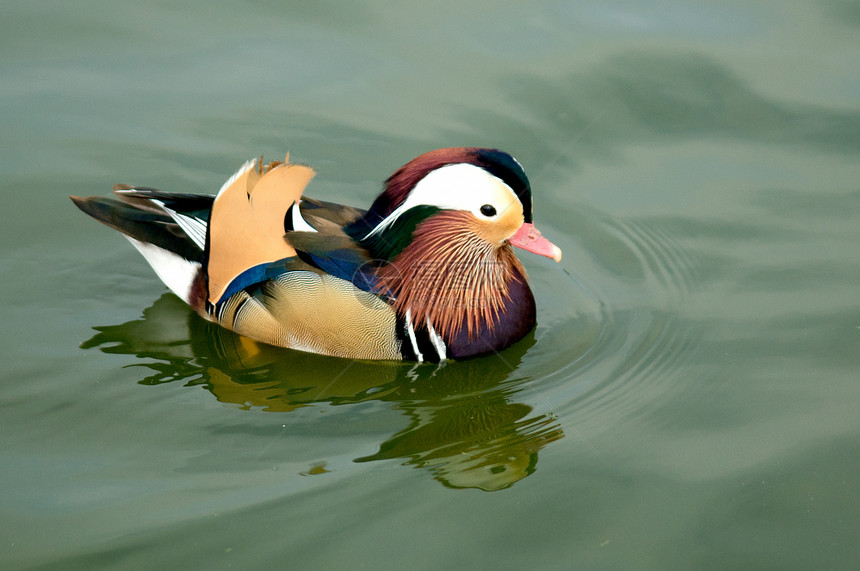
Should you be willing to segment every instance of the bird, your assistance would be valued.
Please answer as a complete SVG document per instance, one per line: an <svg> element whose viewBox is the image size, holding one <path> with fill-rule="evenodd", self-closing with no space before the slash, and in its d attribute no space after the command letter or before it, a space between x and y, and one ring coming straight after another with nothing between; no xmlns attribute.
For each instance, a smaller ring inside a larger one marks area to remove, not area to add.
<svg viewBox="0 0 860 571"><path fill-rule="evenodd" d="M70 196L78 209L123 234L144 257L167 287L201 316L254 342L349 359L443 362L498 352L524 337L536 327L536 304L524 267L512 249L516 247L561 262L561 251L534 226L531 184L522 166L512 155L494 148L452 147L425 152L396 170L384 183L382 191L366 210L304 196L305 189L316 174L312 167L285 159L264 164L262 157L245 162L215 195L169 192L143 186L113 185L114 198Z"/></svg>

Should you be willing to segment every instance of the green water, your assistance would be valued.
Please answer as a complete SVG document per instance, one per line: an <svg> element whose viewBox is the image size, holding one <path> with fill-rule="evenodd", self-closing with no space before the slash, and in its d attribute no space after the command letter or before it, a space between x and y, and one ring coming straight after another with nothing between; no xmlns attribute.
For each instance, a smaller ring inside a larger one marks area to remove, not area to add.
<svg viewBox="0 0 860 571"><path fill-rule="evenodd" d="M0 386L0 565L3 569L306 568L854 569L860 534L860 185L860 9L851 1L590 2L415 3L137 2L5 2L0 20L0 133L3 335ZM561 265L521 253L537 296L539 324L534 334L500 355L441 367L351 362L285 351L250 352L242 340L202 322L166 290L124 239L78 213L66 196L106 194L117 181L189 192L213 192L246 158L285 154L318 169L309 193L322 199L367 207L391 171L423 151L456 144L505 148L523 163L534 185L536 224L565 251Z"/></svg>

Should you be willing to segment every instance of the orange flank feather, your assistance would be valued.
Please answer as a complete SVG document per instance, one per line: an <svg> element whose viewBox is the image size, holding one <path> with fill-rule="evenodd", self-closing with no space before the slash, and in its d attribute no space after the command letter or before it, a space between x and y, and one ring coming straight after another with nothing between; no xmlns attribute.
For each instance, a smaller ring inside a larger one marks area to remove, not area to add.
<svg viewBox="0 0 860 571"><path fill-rule="evenodd" d="M252 162L223 188L214 201L209 222L208 294L210 303L217 304L232 280L248 268L296 255L296 251L284 240L284 214L292 204L300 199L305 188L316 173L310 167L289 163L287 155L287 163L275 162L256 168Z"/></svg>

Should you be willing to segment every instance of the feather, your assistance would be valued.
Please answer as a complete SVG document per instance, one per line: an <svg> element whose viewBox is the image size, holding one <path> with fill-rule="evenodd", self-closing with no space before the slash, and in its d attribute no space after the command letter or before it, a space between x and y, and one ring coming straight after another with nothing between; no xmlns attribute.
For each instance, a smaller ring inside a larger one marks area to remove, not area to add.
<svg viewBox="0 0 860 571"><path fill-rule="evenodd" d="M334 223L339 227L343 227L353 223L358 219L366 214L365 210L335 203L312 199L313 198L303 197L300 203L301 214L307 218L311 217L324 219Z"/></svg>
<svg viewBox="0 0 860 571"><path fill-rule="evenodd" d="M192 289L195 280L202 266L200 262L190 261L172 252L149 243L140 241L129 236L125 236L144 257L164 284L175 294L190 305L195 305L192 301L194 297Z"/></svg>
<svg viewBox="0 0 860 571"><path fill-rule="evenodd" d="M147 200L138 204L99 197L84 198L73 196L72 200L78 208L101 222L142 243L149 243L161 249L175 254L189 261L202 262L203 253L197 244L165 210Z"/></svg>
<svg viewBox="0 0 860 571"><path fill-rule="evenodd" d="M334 234L319 232L289 232L284 239L297 251L299 256L326 272L334 276L350 282L363 291L374 291L376 287L375 271L376 267L366 251L341 232Z"/></svg>
<svg viewBox="0 0 860 571"><path fill-rule="evenodd" d="M145 208L149 205L154 205L170 216L195 243L201 251L205 248L207 229L209 215L215 196L195 194L166 192L147 187L133 187L126 185L114 185L114 192L121 201L136 205L141 208Z"/></svg>
<svg viewBox="0 0 860 571"><path fill-rule="evenodd" d="M305 220L302 216L301 210L299 206L300 202L294 202L289 208L284 218L284 230L287 232L295 231L310 232L316 232L317 230Z"/></svg>
<svg viewBox="0 0 860 571"><path fill-rule="evenodd" d="M481 238L479 228L474 228L470 214L463 212L443 211L418 224L411 242L392 262L379 268L377 274L379 288L392 293L394 307L402 317L409 310L416 328L428 323L443 340L449 341L457 336L461 329L465 329L470 339L474 339L479 331L493 329L498 321L509 295L509 285L515 274L525 275L525 271L508 244L499 248Z"/></svg>
<svg viewBox="0 0 860 571"><path fill-rule="evenodd" d="M209 301L214 304L222 298L231 281L248 268L294 256L296 251L283 240L285 214L293 203L299 201L306 186L315 173L307 166L283 163L273 163L257 170L252 168L256 162L249 162L221 190L214 201L209 223L209 246L206 264L209 281Z"/></svg>

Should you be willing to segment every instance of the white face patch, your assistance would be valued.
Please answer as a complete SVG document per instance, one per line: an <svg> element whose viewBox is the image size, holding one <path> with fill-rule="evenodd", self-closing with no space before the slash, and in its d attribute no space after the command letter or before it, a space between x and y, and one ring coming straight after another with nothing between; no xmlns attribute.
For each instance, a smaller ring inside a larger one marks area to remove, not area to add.
<svg viewBox="0 0 860 571"><path fill-rule="evenodd" d="M492 222L497 220L511 205L519 200L511 188L501 180L480 167L467 163L461 163L444 166L432 171L417 183L404 202L365 237L370 237L393 223L401 214L414 207L424 205L434 206L447 210L458 210L471 212L477 219Z"/></svg>

